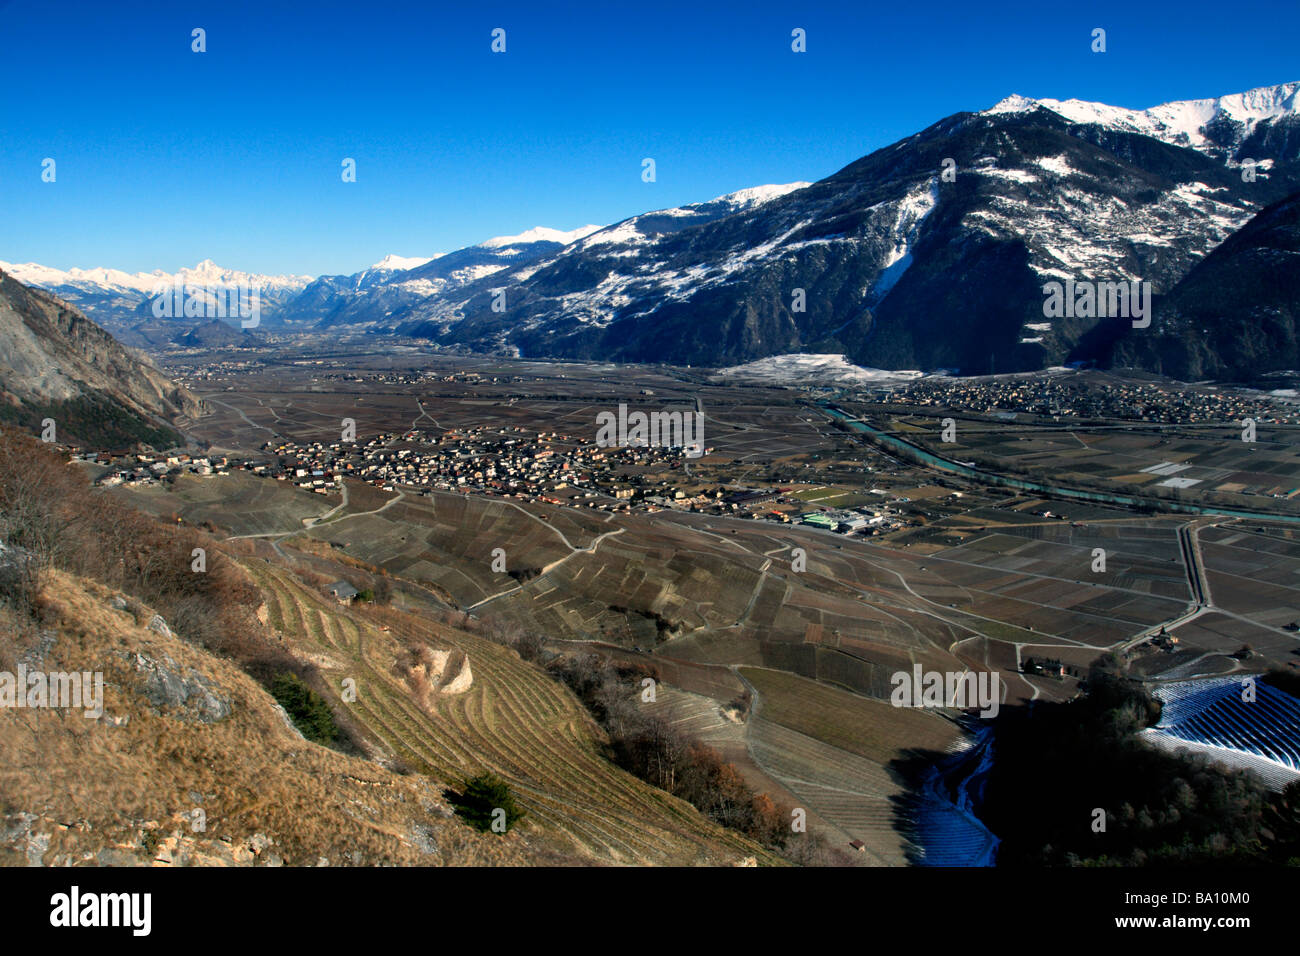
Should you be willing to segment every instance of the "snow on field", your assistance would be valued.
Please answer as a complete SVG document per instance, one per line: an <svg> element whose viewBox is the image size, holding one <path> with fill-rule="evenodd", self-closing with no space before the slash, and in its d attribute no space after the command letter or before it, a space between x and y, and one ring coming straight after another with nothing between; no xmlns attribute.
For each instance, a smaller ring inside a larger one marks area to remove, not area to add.
<svg viewBox="0 0 1300 956"><path fill-rule="evenodd" d="M458 269L451 273L451 277L458 282L465 284L501 271L508 267L504 264L479 264Z"/></svg>
<svg viewBox="0 0 1300 956"><path fill-rule="evenodd" d="M1001 178L1023 183L1032 183L1038 181L1038 177L1025 171L1016 169L1005 169L991 166L982 168L976 168L974 171L980 174Z"/></svg>
<svg viewBox="0 0 1300 956"><path fill-rule="evenodd" d="M921 377L924 373L914 370L893 371L860 367L850 363L843 354L814 354L796 353L768 357L743 365L719 370L713 378L762 384L809 384L818 383L854 385L883 384L907 381Z"/></svg>
<svg viewBox="0 0 1300 956"><path fill-rule="evenodd" d="M1048 172L1061 176L1068 176L1076 171L1070 166L1064 154L1051 157L1041 157L1035 160L1035 165Z"/></svg>

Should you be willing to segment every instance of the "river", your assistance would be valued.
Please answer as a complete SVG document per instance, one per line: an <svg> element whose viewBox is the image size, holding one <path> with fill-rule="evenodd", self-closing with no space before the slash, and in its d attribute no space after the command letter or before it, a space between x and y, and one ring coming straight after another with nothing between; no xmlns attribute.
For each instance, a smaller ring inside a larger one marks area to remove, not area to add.
<svg viewBox="0 0 1300 956"><path fill-rule="evenodd" d="M833 404L822 404L821 408L832 418L843 422L852 430L867 434L884 445L927 466L985 483L1034 492L1052 497L1137 508L1154 508L1165 511L1198 515L1212 515L1296 524L1300 524L1300 516L1287 515L1249 510L1195 505L1158 499L1149 499L1131 495L1101 492L1055 486L987 471L936 455L908 441L864 423Z"/></svg>

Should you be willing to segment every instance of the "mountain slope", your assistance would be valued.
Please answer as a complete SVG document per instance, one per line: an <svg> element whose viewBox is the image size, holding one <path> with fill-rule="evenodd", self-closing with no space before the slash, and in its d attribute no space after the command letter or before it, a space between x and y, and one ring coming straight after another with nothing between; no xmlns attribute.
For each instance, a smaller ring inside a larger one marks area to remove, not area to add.
<svg viewBox="0 0 1300 956"><path fill-rule="evenodd" d="M236 328L218 319L214 318L189 330L174 336L172 340L176 345L194 348L251 347L263 344L263 338L246 329Z"/></svg>
<svg viewBox="0 0 1300 956"><path fill-rule="evenodd" d="M1213 378L1247 381L1270 371L1300 369L1300 196L1299 192L1266 208L1203 260L1157 305L1150 329L1128 329L1116 344L1112 360L1117 365L1141 367L1185 380Z"/></svg>
<svg viewBox="0 0 1300 956"><path fill-rule="evenodd" d="M5 419L38 429L42 417L55 419L57 440L101 441L111 443L140 441L172 443L178 437L169 425L182 415L195 415L199 409L198 397L169 380L144 357L124 347L77 310L45 292L27 287L0 271L0 393L4 401L0 413Z"/></svg>
<svg viewBox="0 0 1300 956"><path fill-rule="evenodd" d="M1077 120L1024 99L983 113L954 115L817 183L710 216L683 216L679 210L641 216L593 234L550 257L430 299L395 317L397 331L448 345L549 356L723 365L789 352L844 352L859 365L883 368L955 368L965 372L1026 370L1086 358L1101 319L1045 319L1043 283L1054 280L1146 280L1156 294L1169 290L1190 268L1264 206L1300 185L1300 137L1267 134L1295 122L1294 84L1222 99L1207 121L1227 127L1237 103L1272 103L1229 139L1264 163L1257 181L1248 182L1210 149L1168 142L1123 116L1078 114ZM505 311L492 311L497 289L505 289ZM945 159L955 162L955 179L944 180ZM1202 115L1189 106L1161 115Z"/></svg>
<svg viewBox="0 0 1300 956"><path fill-rule="evenodd" d="M324 276L308 284L279 314L285 322L303 322L322 328L344 325L363 326L391 322L392 318L435 296L446 294L511 267L530 263L560 250L564 245L600 228L588 226L567 233L539 226L519 235L496 238L426 260L406 260L392 255L370 268L348 276Z"/></svg>

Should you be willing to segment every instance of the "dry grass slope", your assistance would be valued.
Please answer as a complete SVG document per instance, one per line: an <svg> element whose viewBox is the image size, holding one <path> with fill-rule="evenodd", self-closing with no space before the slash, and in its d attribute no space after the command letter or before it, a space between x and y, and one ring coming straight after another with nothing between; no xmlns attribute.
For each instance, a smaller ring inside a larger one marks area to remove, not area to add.
<svg viewBox="0 0 1300 956"><path fill-rule="evenodd" d="M436 784L420 776L399 776L370 761L346 756L303 740L262 688L237 667L179 639L142 628L131 613L111 607L113 593L97 584L58 572L52 574L43 596L46 629L55 636L37 665L44 670L104 672L104 719L87 719L80 710L0 709L0 750L6 757L0 772L0 862L11 865L135 865L226 864L351 865L516 865L557 862L555 856L537 851L518 835L480 835L451 816ZM137 654L189 679L200 674L230 707L228 717L205 723L186 710L152 702ZM191 813L200 807L206 815L206 829L195 833Z"/></svg>

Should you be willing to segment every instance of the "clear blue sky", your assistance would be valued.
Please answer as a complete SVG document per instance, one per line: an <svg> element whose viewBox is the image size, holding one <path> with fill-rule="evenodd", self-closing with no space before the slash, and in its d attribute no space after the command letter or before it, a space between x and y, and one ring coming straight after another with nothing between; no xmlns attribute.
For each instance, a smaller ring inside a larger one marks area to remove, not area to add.
<svg viewBox="0 0 1300 956"><path fill-rule="evenodd" d="M735 2L469 3L397 2L104 2L0 1L0 259L51 265L173 271L207 257L227 267L270 273L348 274L390 253L428 256L538 225L567 229L694 201L753 185L816 179L956 111L984 109L1008 94L1094 100L1140 108L1175 99L1207 97L1300 78L1300 19L1294 1L1063 3ZM1094 26L1109 32L1105 55L1088 49ZM507 30L507 53L489 52L493 27ZM207 53L190 52L193 27L207 30ZM641 182L642 157L656 159L658 182ZM357 183L341 182L342 158L357 160ZM794 27L807 30L807 53L790 51ZM57 182L41 183L43 158L56 159Z"/></svg>

